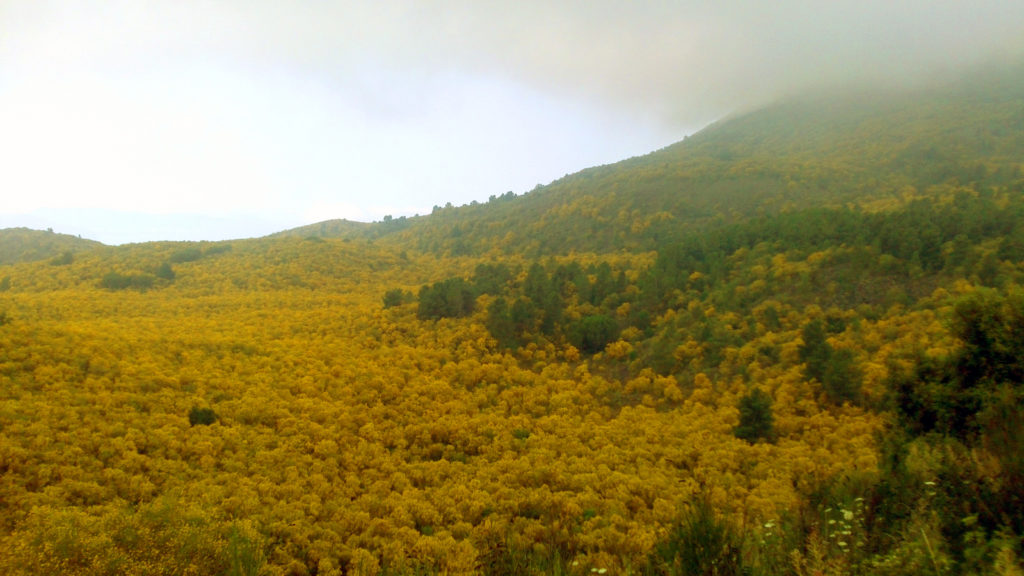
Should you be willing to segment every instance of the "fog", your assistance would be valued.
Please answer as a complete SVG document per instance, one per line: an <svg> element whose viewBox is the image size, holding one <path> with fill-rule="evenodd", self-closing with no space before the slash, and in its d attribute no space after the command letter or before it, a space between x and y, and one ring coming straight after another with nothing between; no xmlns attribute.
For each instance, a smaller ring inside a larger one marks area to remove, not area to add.
<svg viewBox="0 0 1024 576"><path fill-rule="evenodd" d="M59 231L93 234L110 223L88 225L87 218L47 220L43 216L80 209L205 216L260 222L253 235L334 217L369 220L388 215L423 213L445 202L460 204L512 190L518 192L591 165L610 162L665 146L730 113L810 90L881 85L914 86L943 81L975 65L1024 56L1024 2L848 1L751 2L319 2L233 1L211 2L0 2L0 156L2 160L0 226L50 222ZM218 229L192 229L179 237L215 239ZM155 240L140 230L119 236Z"/></svg>

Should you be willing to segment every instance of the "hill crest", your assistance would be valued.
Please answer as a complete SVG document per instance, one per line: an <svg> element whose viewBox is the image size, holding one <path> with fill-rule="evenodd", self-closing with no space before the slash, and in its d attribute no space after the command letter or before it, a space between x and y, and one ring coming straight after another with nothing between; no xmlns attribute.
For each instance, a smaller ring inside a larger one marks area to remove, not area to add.
<svg viewBox="0 0 1024 576"><path fill-rule="evenodd" d="M653 152L606 165L587 168L520 195L492 196L488 202L435 208L431 215L387 220L367 225L330 221L280 233L360 238L383 241L408 248L455 256L491 252L549 255L583 252L647 251L693 230L708 229L754 217L813 207L859 206L871 210L901 206L911 199L945 193L960 187L1012 188L1021 184L1020 158L1024 156L1024 72L1024 66L1012 66L999 70L990 69L942 86L911 90L821 94L794 98L716 122L686 139Z"/></svg>
<svg viewBox="0 0 1024 576"><path fill-rule="evenodd" d="M23 262L31 262L56 258L67 260L77 253L104 246L102 243L66 234L56 233L51 230L41 231L22 227L0 229L0 265L13 264Z"/></svg>

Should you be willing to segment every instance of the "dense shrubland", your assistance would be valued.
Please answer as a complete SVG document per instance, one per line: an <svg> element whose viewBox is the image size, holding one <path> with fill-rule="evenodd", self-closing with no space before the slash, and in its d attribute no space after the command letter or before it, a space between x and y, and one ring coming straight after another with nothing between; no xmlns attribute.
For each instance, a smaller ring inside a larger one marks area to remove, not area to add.
<svg viewBox="0 0 1024 576"><path fill-rule="evenodd" d="M1024 374L1024 200L1019 158L1005 153L1022 143L1008 84L974 108L873 104L848 118L813 106L805 119L796 105L740 118L655 155L581 173L525 196L503 195L476 207L438 209L428 219L391 219L373 226L327 223L305 231L320 234L218 243L153 243L114 247L50 246L8 256L0 272L0 566L6 573L341 574L457 573L821 574L1020 573L1024 525L1021 384ZM901 146L885 142L894 126L909 134ZM930 124L946 110L945 132Z"/></svg>
<svg viewBox="0 0 1024 576"><path fill-rule="evenodd" d="M339 241L268 240L236 243L233 251L176 266L175 281L143 292L102 290L96 282L112 265L141 269L167 258L157 245L80 256L58 277L47 263L10 267L11 289L4 293L2 439L5 568L16 571L39 565L85 573L117 572L120 566L187 566L195 572L228 571L241 548L268 571L390 571L589 572L590 568L671 574L710 561L687 547L704 537L725 563L765 573L909 573L919 570L986 570L1019 554L1017 411L1020 301L1021 262L999 259L991 287L983 287L952 264L930 273L867 245L777 252L764 242L703 263L705 272L658 277L665 255L571 256L543 261L448 260L459 276L439 277L439 260ZM475 307L450 316L422 314L423 301L408 295L453 287L462 299L471 290ZM901 289L869 289L833 280L852 257L871 262L860 282L889 282ZM830 392L828 374L842 368L856 374L856 389ZM999 250L999 238L968 245L979 254ZM385 308L380 297L393 289L399 294Z"/></svg>

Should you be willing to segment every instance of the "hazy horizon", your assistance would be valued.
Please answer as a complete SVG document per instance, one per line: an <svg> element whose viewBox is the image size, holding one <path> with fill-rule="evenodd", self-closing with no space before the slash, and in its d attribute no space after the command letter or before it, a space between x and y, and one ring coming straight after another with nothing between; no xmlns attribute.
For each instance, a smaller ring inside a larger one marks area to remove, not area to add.
<svg viewBox="0 0 1024 576"><path fill-rule="evenodd" d="M355 2L291 5L268 2L169 3L56 2L0 3L0 143L2 204L0 227L47 228L112 244L153 240L213 240L258 236L336 218L368 222L390 215L428 214L434 205L471 203L510 191L520 194L572 172L658 150L729 114L807 90L842 86L915 85L947 78L980 63L1024 55L1024 6L1001 2L836 2L814 7L802 2L564 3Z"/></svg>

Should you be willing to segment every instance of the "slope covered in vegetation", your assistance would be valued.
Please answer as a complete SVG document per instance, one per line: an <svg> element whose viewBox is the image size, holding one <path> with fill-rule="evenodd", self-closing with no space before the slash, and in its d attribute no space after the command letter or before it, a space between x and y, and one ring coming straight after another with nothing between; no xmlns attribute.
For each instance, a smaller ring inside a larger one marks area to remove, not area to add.
<svg viewBox="0 0 1024 576"><path fill-rule="evenodd" d="M1024 115L1019 104L1024 95L1024 66L1019 65L952 80L940 89L832 94L793 99L720 122L682 141L651 154L585 170L518 196L513 191L473 205L435 207L430 217L389 219L369 228L358 229L344 222L329 222L302 228L298 234L385 239L399 245L443 255L522 254L541 256L582 252L649 251L677 239L678 235L720 227L754 217L822 207L849 207L871 212L893 209L915 198L932 198L940 189L958 185L977 189L1020 188L1024 180L1019 161L1024 153Z"/></svg>
<svg viewBox="0 0 1024 576"><path fill-rule="evenodd" d="M1024 91L1018 74L933 92L797 102L734 118L652 155L582 172L525 195L365 226L323 224L262 239L214 243L152 243L84 250L67 262L14 262L0 267L0 568L9 573L454 574L827 574L1017 573L1024 532L1021 409L1024 348Z"/></svg>
<svg viewBox="0 0 1024 576"><path fill-rule="evenodd" d="M99 242L83 239L73 236L55 233L51 231L38 231L25 228L11 228L0 230L0 265L43 260L50 260L55 265L63 265L71 263L75 253L96 248L102 246Z"/></svg>

